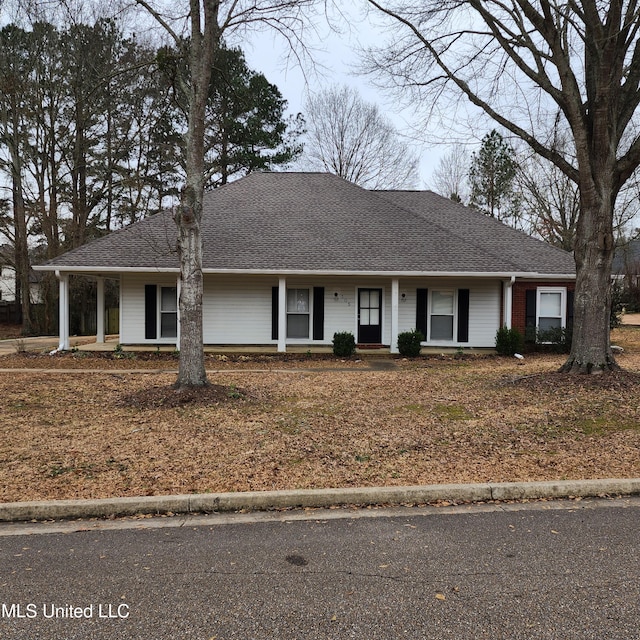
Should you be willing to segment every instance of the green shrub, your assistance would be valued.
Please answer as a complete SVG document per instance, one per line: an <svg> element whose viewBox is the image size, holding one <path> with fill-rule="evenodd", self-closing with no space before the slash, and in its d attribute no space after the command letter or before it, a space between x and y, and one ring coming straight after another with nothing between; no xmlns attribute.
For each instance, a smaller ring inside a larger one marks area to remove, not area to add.
<svg viewBox="0 0 640 640"><path fill-rule="evenodd" d="M496 334L496 350L499 355L506 356L512 356L516 353L522 352L524 344L524 340L522 334L517 329L504 327L499 328Z"/></svg>
<svg viewBox="0 0 640 640"><path fill-rule="evenodd" d="M350 357L355 354L356 346L355 339L353 334L349 332L339 332L334 334L333 339L333 352L336 357Z"/></svg>
<svg viewBox="0 0 640 640"><path fill-rule="evenodd" d="M403 332L398 335L398 349L401 356L408 357L417 357L420 353L421 347L421 343L425 338L423 334L418 330L414 330L412 331Z"/></svg>

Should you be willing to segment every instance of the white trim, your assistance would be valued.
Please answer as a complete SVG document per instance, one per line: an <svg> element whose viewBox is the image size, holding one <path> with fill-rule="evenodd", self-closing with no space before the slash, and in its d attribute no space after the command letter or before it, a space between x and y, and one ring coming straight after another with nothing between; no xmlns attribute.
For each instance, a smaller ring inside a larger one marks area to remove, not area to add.
<svg viewBox="0 0 640 640"><path fill-rule="evenodd" d="M170 344L175 343L179 349L180 341L179 321L179 293L177 283L175 285L170 283L166 284L160 283L156 284L156 332L157 338L150 341L154 343L158 342ZM162 322L163 314L173 314L173 311L167 311L162 309L163 295L163 289L176 289L176 308L175 312L176 318L176 336L162 336Z"/></svg>
<svg viewBox="0 0 640 640"><path fill-rule="evenodd" d="M105 343L105 283L103 277L97 277L97 302L96 335L96 343Z"/></svg>
<svg viewBox="0 0 640 640"><path fill-rule="evenodd" d="M176 334L176 350L180 351L181 339L181 325L180 306L181 284L181 277L178 277L176 283L176 301L177 305L176 316L177 321Z"/></svg>
<svg viewBox="0 0 640 640"><path fill-rule="evenodd" d="M503 303L503 320L502 325L508 329L512 329L513 303L513 285L515 282L515 277L512 276L509 281L504 282Z"/></svg>
<svg viewBox="0 0 640 640"><path fill-rule="evenodd" d="M458 324L458 288L450 288L438 289L428 288L428 298L427 329L428 333L427 340L427 344L445 344L450 345L456 343ZM431 335L432 329L433 304L432 297L434 292L443 293L453 293L453 307L452 316L453 320L452 325L452 336L450 340L444 339L445 338L432 339Z"/></svg>
<svg viewBox="0 0 640 640"><path fill-rule="evenodd" d="M560 328L562 329L566 328L567 316L567 287L558 287L544 286L542 287L537 287L536 292L536 330L540 332L540 313L541 301L540 303L541 294L548 293L558 293L561 295L560 302L560 321L561 323ZM555 316L542 316L545 317L557 317Z"/></svg>
<svg viewBox="0 0 640 640"><path fill-rule="evenodd" d="M121 342L122 333L123 329L124 308L124 298L122 282L120 278L119 282L118 293L118 333L119 342Z"/></svg>
<svg viewBox="0 0 640 640"><path fill-rule="evenodd" d="M69 274L56 271L56 276L59 281L59 344L58 349L62 351L69 350L70 346L69 333Z"/></svg>
<svg viewBox="0 0 640 640"><path fill-rule="evenodd" d="M393 278L391 284L391 325L390 348L390 353L399 353L398 345L399 321L399 279Z"/></svg>
<svg viewBox="0 0 640 640"><path fill-rule="evenodd" d="M287 299L287 281L285 277L280 277L278 287L278 332L277 351L281 353L286 352L287 337L286 336L286 327L287 311L286 307Z"/></svg>
<svg viewBox="0 0 640 640"><path fill-rule="evenodd" d="M290 312L287 307L287 320L285 324L285 333L288 329L288 315L307 315L308 321L307 330L309 335L305 338L292 338L286 335L287 344L293 345L300 344L310 344L313 340L313 325L314 299L314 286L311 284L302 284L296 283L292 285L288 283L287 290L287 304L288 302L288 292L291 290L306 290L308 293L308 302L309 308L307 313L297 314L294 312Z"/></svg>
<svg viewBox="0 0 640 640"><path fill-rule="evenodd" d="M572 280L576 279L576 274L547 274L535 272L505 272L407 271L378 271L314 270L278 270L256 269L202 269L203 274L231 275L236 274L282 276L290 275L303 276L333 276L405 278L418 277L485 278L494 278L503 279L512 277L516 278L538 280ZM54 271L74 273L89 273L97 275L101 273L137 273L141 274L172 273L177 274L181 271L177 268L106 267L37 265L32 268L37 271Z"/></svg>

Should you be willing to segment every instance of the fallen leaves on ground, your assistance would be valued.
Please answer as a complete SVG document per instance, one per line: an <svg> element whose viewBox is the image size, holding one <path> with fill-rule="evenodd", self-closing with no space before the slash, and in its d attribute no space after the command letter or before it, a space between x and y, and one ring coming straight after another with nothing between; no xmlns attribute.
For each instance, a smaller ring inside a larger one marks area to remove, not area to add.
<svg viewBox="0 0 640 640"><path fill-rule="evenodd" d="M0 422L0 500L9 501L306 488L633 477L640 476L640 351L626 351L618 359L625 371L601 376L570 376L555 374L564 357L551 355L527 356L523 365L510 358L434 356L412 360L395 359L395 370L376 370L365 357L360 362L305 358L223 361L224 368L209 363L211 387L189 399L171 389L176 374L158 370L175 368L175 361L156 358L146 373L127 373L139 365L138 360L104 370L105 359L82 356L82 371L59 373L38 370L47 356L0 358L0 367L22 368L27 361L34 370L0 374L3 407ZM59 369L77 361L70 355L51 358Z"/></svg>

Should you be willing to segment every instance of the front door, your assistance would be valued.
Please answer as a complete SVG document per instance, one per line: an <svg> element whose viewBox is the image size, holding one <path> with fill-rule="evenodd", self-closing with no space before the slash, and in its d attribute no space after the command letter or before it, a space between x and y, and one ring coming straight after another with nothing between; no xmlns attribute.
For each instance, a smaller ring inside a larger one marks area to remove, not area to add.
<svg viewBox="0 0 640 640"><path fill-rule="evenodd" d="M380 344L382 340L381 324L382 310L382 289L358 289L358 344Z"/></svg>

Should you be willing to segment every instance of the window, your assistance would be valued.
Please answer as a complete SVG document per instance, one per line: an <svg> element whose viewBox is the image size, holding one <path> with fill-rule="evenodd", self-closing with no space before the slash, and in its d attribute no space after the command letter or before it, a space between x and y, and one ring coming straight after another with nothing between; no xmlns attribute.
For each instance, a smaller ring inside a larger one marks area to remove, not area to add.
<svg viewBox="0 0 640 640"><path fill-rule="evenodd" d="M537 312L536 325L541 333L566 327L566 289L562 288L538 288L537 293L538 298L537 303Z"/></svg>
<svg viewBox="0 0 640 640"><path fill-rule="evenodd" d="M309 289L287 289L287 338L298 339L309 338L310 300Z"/></svg>
<svg viewBox="0 0 640 640"><path fill-rule="evenodd" d="M172 338L177 337L177 287L161 287L160 306L160 337L165 338Z"/></svg>
<svg viewBox="0 0 640 640"><path fill-rule="evenodd" d="M431 291L430 320L430 341L443 340L452 341L454 334L455 291Z"/></svg>

